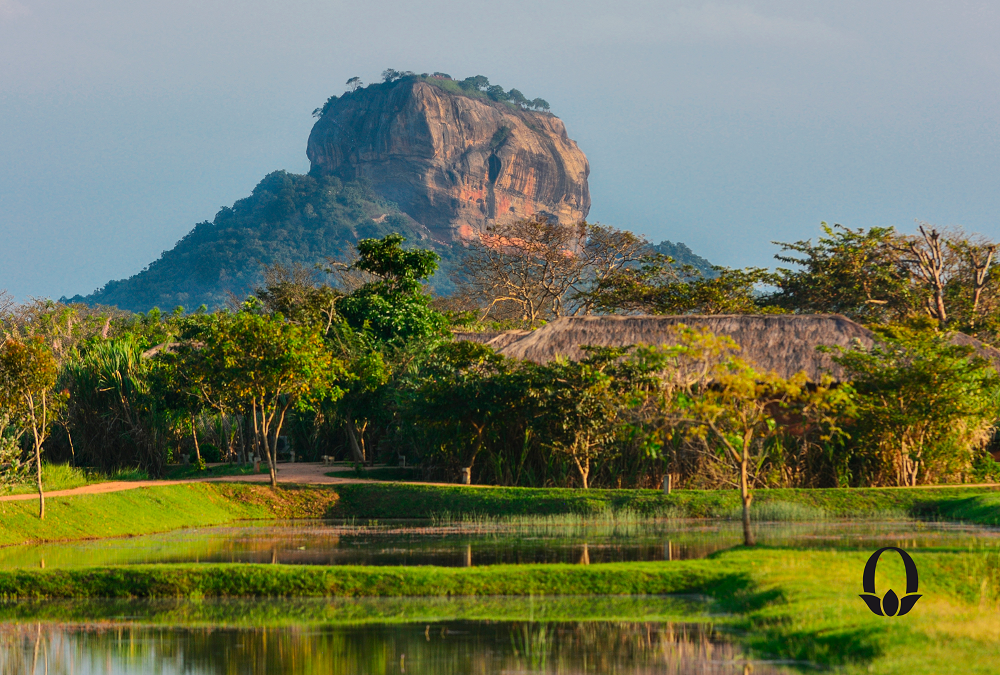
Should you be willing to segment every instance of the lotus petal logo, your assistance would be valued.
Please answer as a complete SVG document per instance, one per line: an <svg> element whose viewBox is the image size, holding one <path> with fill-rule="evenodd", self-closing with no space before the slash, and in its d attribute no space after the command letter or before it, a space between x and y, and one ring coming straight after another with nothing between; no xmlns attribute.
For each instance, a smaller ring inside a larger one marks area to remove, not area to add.
<svg viewBox="0 0 1000 675"><path fill-rule="evenodd" d="M903 616L911 610L921 595L917 594L918 588L918 575L916 566L912 559L904 550L894 547L884 547L874 552L867 562L863 574L863 589L864 593L860 595L874 614L881 616ZM906 577L906 594L901 598L890 588L881 599L875 592L875 574L880 555L884 552L889 550L898 552L903 560Z"/></svg>

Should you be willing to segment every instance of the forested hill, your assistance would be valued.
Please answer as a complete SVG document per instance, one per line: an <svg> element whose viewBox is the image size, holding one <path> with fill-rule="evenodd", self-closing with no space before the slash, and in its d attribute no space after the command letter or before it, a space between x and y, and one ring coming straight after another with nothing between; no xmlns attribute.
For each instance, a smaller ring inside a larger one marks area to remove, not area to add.
<svg viewBox="0 0 1000 675"><path fill-rule="evenodd" d="M668 241L664 241L652 247L657 253L671 257L677 265L683 266L687 265L700 272L704 277L713 278L717 275L713 264L706 259L694 253L688 246L683 243L675 243Z"/></svg>
<svg viewBox="0 0 1000 675"><path fill-rule="evenodd" d="M90 295L71 298L64 301L111 305L134 311L146 311L152 308L171 309L179 305L191 310L204 304L211 308L223 307L230 292L242 298L262 281L262 265L275 263L314 265L329 256L339 257L351 249L358 239L400 232L413 244L427 248L432 247L426 229L398 210L394 204L381 198L364 182L343 182L336 177L316 177L277 171L265 177L247 198L219 211L212 222L202 222L157 260L130 278L110 282ZM450 246L436 245L440 252L448 256Z"/></svg>

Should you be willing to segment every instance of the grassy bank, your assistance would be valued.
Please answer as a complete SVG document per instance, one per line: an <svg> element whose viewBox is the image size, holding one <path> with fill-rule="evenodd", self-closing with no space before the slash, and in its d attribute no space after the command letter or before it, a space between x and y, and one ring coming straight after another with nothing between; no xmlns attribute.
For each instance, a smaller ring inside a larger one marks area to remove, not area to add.
<svg viewBox="0 0 1000 675"><path fill-rule="evenodd" d="M276 597L364 597L618 595L697 593L710 589L727 597L748 593L752 580L742 571L693 560L691 564L624 563L586 566L570 565L511 565L463 568L427 566L401 567L256 565L244 564L199 565L195 564L114 567L79 570L32 570L0 571L0 597L7 599L69 598Z"/></svg>
<svg viewBox="0 0 1000 675"><path fill-rule="evenodd" d="M728 517L738 511L740 504L736 490L683 490L667 495L655 490L602 490L590 489L475 487L390 483L338 485L336 490L340 497L336 511L339 515L386 519L407 517L424 518L444 515L509 516L574 514L597 515L611 511L627 511L642 515L666 517ZM987 524L1000 524L1000 491L994 488L947 488L835 489L790 489L756 490L753 507L759 514L779 517L784 510L790 518L831 517L857 517L874 513L895 514L914 517L952 519Z"/></svg>
<svg viewBox="0 0 1000 675"><path fill-rule="evenodd" d="M480 568L300 567L262 565L156 566L67 571L0 572L0 593L27 600L4 607L6 617L21 621L34 619L71 620L73 604L44 606L29 599L43 597L110 598L162 596L195 598L195 609L175 602L152 614L151 621L184 625L188 617L234 616L253 605L247 596L294 597L317 595L350 598L380 596L400 598L384 606L370 601L348 610L354 604L334 600L328 608L292 599L287 606L267 600L255 611L261 625L295 623L296 617L357 623L440 618L505 618L511 620L565 620L576 612L592 619L609 618L598 611L582 612L581 595L619 595L623 602L656 603L632 595L693 592L714 598L711 617L696 606L673 605L660 613L691 611L690 620L708 620L726 628L756 656L842 666L845 672L912 673L991 673L1000 661L998 594L1000 571L996 552L940 553L914 552L923 596L906 617L886 618L873 615L857 596L867 552L736 548L703 560L582 566L568 565L533 565ZM898 558L888 556L878 567L877 589L904 589L904 574ZM550 595L576 596L560 609L537 613ZM507 603L500 595L525 598L492 617L486 613ZM204 599L225 595L241 597L230 604L214 605ZM657 611L645 610L635 618L657 616ZM411 598L428 597L427 605ZM82 607L98 607L82 599Z"/></svg>
<svg viewBox="0 0 1000 675"><path fill-rule="evenodd" d="M226 628L322 627L326 626L401 623L425 623L462 620L485 621L663 621L708 622L713 620L703 599L685 596L644 596L465 596L306 598L126 599L19 600L0 603L0 622L47 622L89 624L118 622L123 617L141 625Z"/></svg>
<svg viewBox="0 0 1000 675"><path fill-rule="evenodd" d="M37 502L33 500L0 502L0 545L147 534L189 527L217 525L248 519L291 518L320 518L329 516L337 499L336 493L328 489L301 487L284 488L275 491L266 486L234 483L188 483L174 486L139 488L111 493L46 498L46 519L38 520Z"/></svg>
<svg viewBox="0 0 1000 675"><path fill-rule="evenodd" d="M393 483L364 483L329 486L284 486L275 491L264 485L239 483L190 483L109 493L48 498L46 520L38 521L36 501L0 502L0 545L147 534L189 527L218 525L247 519L353 517L367 519L428 518L460 520L464 518L531 518L566 515L600 518L615 514L619 517L734 517L740 507L736 491L676 491L668 496L653 490L588 490L474 487ZM765 520L809 520L827 517L868 517L905 516L1000 525L1000 492L990 488L955 488L935 489L867 489L757 490L754 502L753 515Z"/></svg>

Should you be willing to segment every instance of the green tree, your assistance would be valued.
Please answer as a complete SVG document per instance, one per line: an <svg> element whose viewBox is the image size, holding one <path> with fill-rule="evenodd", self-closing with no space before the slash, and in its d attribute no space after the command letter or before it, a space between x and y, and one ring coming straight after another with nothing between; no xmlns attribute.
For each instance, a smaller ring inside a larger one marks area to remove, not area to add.
<svg viewBox="0 0 1000 675"><path fill-rule="evenodd" d="M589 294L595 309L606 312L637 312L668 315L685 314L729 314L773 312L758 302L757 285L773 283L775 275L762 268L730 269L716 266L716 277L706 277L690 266L676 266L671 258L659 254L645 257L641 265L624 267L602 279Z"/></svg>
<svg viewBox="0 0 1000 675"><path fill-rule="evenodd" d="M810 240L787 243L775 242L784 252L775 256L779 261L800 266L797 270L779 268L773 283L779 289L768 298L769 303L790 311L806 313L838 313L862 322L888 322L903 320L914 312L917 300L912 289L910 272L900 263L900 254L896 247L898 236L893 228L852 229L836 224L831 227L822 222L823 235L814 243Z"/></svg>
<svg viewBox="0 0 1000 675"><path fill-rule="evenodd" d="M163 388L154 388L154 381L174 379L167 374L158 375L161 363L144 357L144 344L132 333L114 339L98 341L88 347L80 357L67 364L64 369L64 379L71 392L68 414L70 424L81 443L84 453L93 465L108 472L121 468L139 467L159 476L165 460L162 439L163 421L161 413L171 403L162 396Z"/></svg>
<svg viewBox="0 0 1000 675"><path fill-rule="evenodd" d="M23 428L30 428L32 441L39 501L39 518L44 520L45 504L42 480L41 457L43 443L49 432L54 419L64 402L64 397L53 392L58 374L58 365L51 351L40 337L22 342L8 337L0 346L0 411L5 411L6 417L14 419Z"/></svg>
<svg viewBox="0 0 1000 675"><path fill-rule="evenodd" d="M431 297L422 292L421 284L437 270L439 256L432 251L417 249L403 249L402 244L407 240L400 234L391 234L381 239L362 239L357 245L359 257L351 268L374 275L373 279L337 302L337 310L354 330L369 330L378 340L399 345L414 339L427 338L441 334L446 324L445 318L430 307Z"/></svg>
<svg viewBox="0 0 1000 675"><path fill-rule="evenodd" d="M410 409L417 422L434 435L450 467L462 469L470 481L473 465L485 446L492 425L505 417L509 382L503 376L511 370L506 359L487 346L471 342L462 341L445 343L435 348L422 369L411 398Z"/></svg>
<svg viewBox="0 0 1000 675"><path fill-rule="evenodd" d="M953 344L947 334L896 330L880 335L879 342L871 349L837 350L834 360L846 369L852 380L857 416L851 431L856 452L855 465L868 484L910 486L952 478L969 469L977 451L982 452L991 435L996 417L996 405L1000 381L994 369L969 347Z"/></svg>
<svg viewBox="0 0 1000 675"><path fill-rule="evenodd" d="M762 479L771 441L786 432L785 425L794 420L800 427L812 427L828 439L840 434L839 420L850 411L846 387L835 387L828 378L812 384L803 372L786 379L774 373L761 373L735 355L740 348L732 339L682 325L678 327L676 343L668 346L639 348L630 360L647 381L650 373L656 373L659 381L645 387L653 399L644 406L648 411L646 423L666 440L678 440L701 457L720 480L735 485L740 491L745 544L755 544L750 518L753 489Z"/></svg>
<svg viewBox="0 0 1000 675"><path fill-rule="evenodd" d="M266 316L242 311L233 315L220 314L205 321L194 331L183 351L183 369L204 402L221 411L238 410L251 416L257 445L267 460L272 486L276 486L276 444L289 409L311 409L324 397L336 400L343 393L337 383L344 374L343 364L333 357L318 331L286 322L280 315Z"/></svg>
<svg viewBox="0 0 1000 675"><path fill-rule="evenodd" d="M542 423L545 431L545 445L555 452L568 456L573 462L579 474L582 487L587 490L593 461L607 453L619 428L619 419L623 401L614 378L607 371L617 357L622 356L622 350L598 350L580 362L562 360L536 368L536 384Z"/></svg>

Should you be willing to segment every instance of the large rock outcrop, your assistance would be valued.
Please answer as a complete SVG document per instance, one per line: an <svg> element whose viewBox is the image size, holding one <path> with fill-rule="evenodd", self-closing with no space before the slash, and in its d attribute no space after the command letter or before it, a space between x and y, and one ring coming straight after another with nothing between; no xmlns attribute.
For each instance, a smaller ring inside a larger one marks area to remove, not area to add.
<svg viewBox="0 0 1000 675"><path fill-rule="evenodd" d="M563 122L552 114L517 109L506 104L449 92L427 81L406 79L389 84L375 85L343 96L330 104L310 133L307 152L314 174L334 175L346 180L366 178L380 195L397 203L401 210L428 228L435 239L444 242L466 239L491 221L540 216L562 223L574 223L586 218L590 207L588 184L589 165L584 154L567 135Z"/></svg>

